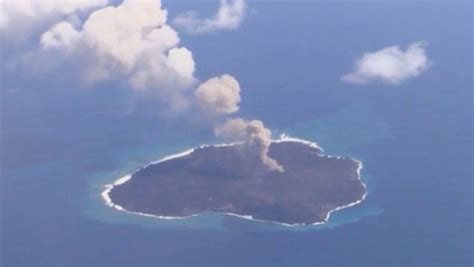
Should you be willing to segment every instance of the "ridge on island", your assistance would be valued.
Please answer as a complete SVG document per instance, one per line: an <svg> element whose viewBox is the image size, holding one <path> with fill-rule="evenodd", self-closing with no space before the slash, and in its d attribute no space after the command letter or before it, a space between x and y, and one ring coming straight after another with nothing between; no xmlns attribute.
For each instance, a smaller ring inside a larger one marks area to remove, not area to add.
<svg viewBox="0 0 474 267"><path fill-rule="evenodd" d="M182 218L209 211L238 215L257 220L270 221L287 225L301 224L306 225L323 223L327 221L331 212L360 203L366 197L366 187L360 179L361 162L350 158L326 156L319 147L312 144L291 139L272 142L268 154L284 166L285 172L270 171L263 165L257 155L244 154L243 144L235 144L215 146L202 146L180 156L166 159L140 169L131 175L128 180L117 182L106 190L104 198L108 199L109 204L118 209L145 215L153 215L165 218Z"/></svg>

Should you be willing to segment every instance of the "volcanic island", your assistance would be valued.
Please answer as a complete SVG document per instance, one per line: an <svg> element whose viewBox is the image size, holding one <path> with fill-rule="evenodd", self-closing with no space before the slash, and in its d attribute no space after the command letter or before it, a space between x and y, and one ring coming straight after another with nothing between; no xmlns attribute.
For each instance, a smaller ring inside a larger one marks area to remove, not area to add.
<svg viewBox="0 0 474 267"><path fill-rule="evenodd" d="M284 167L284 171L269 171L256 154L245 153L245 144L239 143L223 145L204 145L148 165L108 186L102 195L109 205L124 211L166 219L185 218L205 212L217 212L260 221L267 221L287 225L312 225L327 222L331 212L358 204L363 201L367 193L366 185L361 181L360 172L363 163L355 159L325 155L323 150L315 144L299 139L286 138L272 141L267 154Z"/></svg>

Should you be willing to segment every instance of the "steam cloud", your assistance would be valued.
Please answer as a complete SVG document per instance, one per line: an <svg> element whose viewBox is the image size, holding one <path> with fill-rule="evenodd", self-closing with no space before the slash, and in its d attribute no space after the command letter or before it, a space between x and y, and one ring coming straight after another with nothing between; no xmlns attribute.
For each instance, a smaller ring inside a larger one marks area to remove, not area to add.
<svg viewBox="0 0 474 267"><path fill-rule="evenodd" d="M200 106L205 110L215 115L231 114L239 110L239 106L238 105L241 100L240 93L240 86L237 80L233 77L227 74L219 77L212 78L200 85L195 92L196 97Z"/></svg>
<svg viewBox="0 0 474 267"><path fill-rule="evenodd" d="M132 88L136 90L152 91L161 96L161 100L174 111L185 110L189 105L186 92L195 82L194 72L195 64L191 51L184 47L179 46L180 40L176 31L167 24L167 11L161 8L161 1L146 1L126 0L118 6L108 6L94 11L83 24L80 31L76 30L73 24L67 21L61 21L42 34L40 44L44 50L55 49L59 51L86 55L90 59L85 65L83 76L87 82L113 79L117 77L126 79Z"/></svg>
<svg viewBox="0 0 474 267"><path fill-rule="evenodd" d="M259 154L263 164L268 167L269 170L283 172L284 168L274 159L268 156L269 148L271 141L271 131L265 127L262 121L258 120L247 121L239 118L235 119L229 119L223 124L216 127L215 132L216 136L235 141L243 141L251 147L256 149Z"/></svg>
<svg viewBox="0 0 474 267"><path fill-rule="evenodd" d="M125 0L117 5L110 5L108 0L53 0L45 2L39 2L35 0L13 1L1 1L2 6L0 13L0 32L7 37L4 41L13 44L24 42L28 36L39 36L39 47L30 52L27 45L18 51L24 55L7 55L13 62L25 55L47 55L48 61L44 61L45 66L53 65L62 66L74 65L87 86L99 81L116 80L125 83L145 97L157 95L159 100L174 113L181 113L194 107L208 114L214 122L238 111L241 99L239 83L235 78L227 74L211 78L198 86L194 75L195 65L192 52L181 46L178 34L167 22L167 11L161 7L161 0ZM283 167L267 155L271 141L271 132L258 120L247 121L239 118L227 120L224 124L215 127L215 134L219 137L242 141L257 152L263 162L270 170L283 171ZM195 33L202 33L225 29L234 29L238 27L246 13L246 4L244 0L222 0L219 9L215 15L208 19L198 19L194 13L188 13L177 18L174 24ZM62 70L48 68L48 70Z"/></svg>
<svg viewBox="0 0 474 267"><path fill-rule="evenodd" d="M0 0L0 30L7 30L7 27L18 33L18 29L19 27L21 32L27 34L30 29L46 20L57 17L74 14L78 12L84 12L99 7L105 6L108 2L108 0L83 0L79 1L75 0L43 1L33 0L23 0L19 1L7 0Z"/></svg>

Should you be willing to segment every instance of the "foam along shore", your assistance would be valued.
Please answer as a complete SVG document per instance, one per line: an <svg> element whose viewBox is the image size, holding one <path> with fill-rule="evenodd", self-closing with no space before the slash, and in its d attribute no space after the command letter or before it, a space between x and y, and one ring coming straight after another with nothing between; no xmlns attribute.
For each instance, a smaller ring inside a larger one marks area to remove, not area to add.
<svg viewBox="0 0 474 267"><path fill-rule="evenodd" d="M191 216L178 217L172 216L164 216L145 213L126 210L121 206L114 203L110 197L111 190L116 186L122 185L131 179L135 173L150 166L174 159L189 155L199 148L203 148L212 146L217 147L225 147L238 144L243 142L236 142L232 143L212 144L206 144L164 157L158 160L153 161L135 170L130 173L119 178L111 183L105 185L104 189L101 193L101 196L106 205L119 211L142 216L168 220L181 219L186 219L197 216L201 213L189 215ZM253 218L253 215L244 215L226 212L220 212L223 214L249 220L261 222L267 222L290 227L299 226L315 226L324 224L328 222L332 213L341 210L358 205L364 201L368 193L367 186L362 180L361 173L363 166L362 161L355 159L351 159L358 164L357 173L358 178L365 190L365 192L360 199L348 204L341 206L339 206L329 211L323 221L315 222L311 224L305 224L299 223L291 224L273 221L270 221ZM275 143L290 142L298 142L320 150L325 151L317 143L302 139L297 138L284 134L283 134L277 139L271 141ZM336 158L340 159L345 157L338 156L320 155L329 158Z"/></svg>

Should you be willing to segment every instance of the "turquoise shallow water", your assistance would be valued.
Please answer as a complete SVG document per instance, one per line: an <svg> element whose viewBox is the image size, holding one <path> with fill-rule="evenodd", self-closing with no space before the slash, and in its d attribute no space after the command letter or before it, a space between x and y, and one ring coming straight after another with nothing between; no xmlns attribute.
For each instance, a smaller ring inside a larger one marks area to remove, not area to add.
<svg viewBox="0 0 474 267"><path fill-rule="evenodd" d="M415 123L405 132L399 123L406 127L407 118L400 118L400 122L377 115L381 107L357 104L306 120L299 120L288 127L273 127L275 135L286 133L319 143L328 154L354 157L363 161L362 179L368 184L369 194L362 204L334 213L327 224L315 227L286 227L215 214L207 214L183 220L160 220L119 212L105 205L100 196L104 185L152 161L204 143L215 141L212 137L184 135L178 131L165 134L144 145L123 145L122 136L112 136L121 145L96 142L85 145L79 141L64 143L56 137L46 151L55 151L54 159L37 160L34 164L23 161L18 165L2 170L2 176L14 178L2 181L2 238L8 245L2 245L4 260L12 266L75 266L79 263L85 266L148 266L155 263L165 266L221 265L226 266L294 266L290 263L329 266L370 266L375 262L390 263L395 252L399 260L415 262L414 266L446 266L438 262L460 262L459 266L468 266L472 250L470 234L472 216L466 212L471 206L469 167L470 153L457 137L457 131L446 131L448 123L441 126L438 121L431 127L440 127L446 136L439 137L435 134L428 134ZM353 130L347 127L353 119L365 127ZM439 153L439 143L446 138L452 142ZM118 130L127 132L123 136L134 136L135 128ZM78 136L76 140L83 140L85 136ZM69 148L61 155L63 147Z"/></svg>
<svg viewBox="0 0 474 267"><path fill-rule="evenodd" d="M359 221L363 216L376 216L384 211L372 200L372 196L375 192L375 186L370 173L370 166L364 166L361 174L363 182L368 185L368 196L361 204L332 213L329 222L321 225L309 226L284 226L271 223L249 221L244 219L222 214L209 212L188 218L168 220L138 215L115 210L105 205L100 193L104 190L105 185L148 164L148 163L172 154L178 153L189 148L178 145L161 146L157 144L156 146L148 146L137 150L119 152L122 156L119 162L124 162L124 166L112 172L100 173L91 180L89 197L84 205L84 214L100 221L110 223L125 223L160 229L175 228L226 230L234 231L239 230L249 231L254 230L272 230L295 231L321 230ZM386 139L391 137L389 128L380 116L376 115L374 111L364 106L352 106L332 114L303 124L299 124L289 129L275 131L274 135L287 133L295 137L303 137L310 141L318 143L330 155L349 156L363 161L361 157L349 152L351 148L373 141ZM346 127L354 128L356 124L358 132L349 132L339 130ZM239 220L245 226L241 228L235 226ZM197 139L191 147L202 145ZM225 226L228 220L233 221L232 227Z"/></svg>

